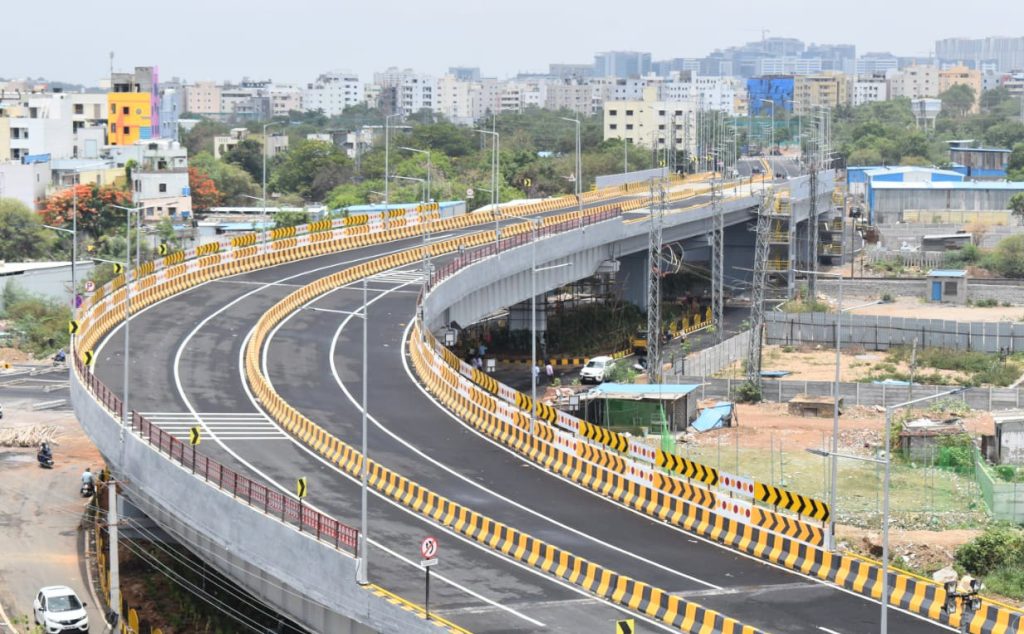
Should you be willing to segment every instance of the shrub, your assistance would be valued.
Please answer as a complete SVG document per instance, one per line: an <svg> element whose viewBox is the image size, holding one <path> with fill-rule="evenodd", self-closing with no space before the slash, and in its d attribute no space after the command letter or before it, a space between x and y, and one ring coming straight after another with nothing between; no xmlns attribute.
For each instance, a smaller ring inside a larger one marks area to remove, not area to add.
<svg viewBox="0 0 1024 634"><path fill-rule="evenodd" d="M1024 566L1024 532L1005 525L988 527L980 536L958 548L955 553L955 563L974 576L983 576L1003 566Z"/></svg>
<svg viewBox="0 0 1024 634"><path fill-rule="evenodd" d="M746 403L756 403L762 401L762 394L759 386L755 382L747 381L734 388L734 397L736 401Z"/></svg>
<svg viewBox="0 0 1024 634"><path fill-rule="evenodd" d="M608 382L615 383L632 383L639 372L632 368L628 362L620 360L612 364L611 368L607 370L605 378Z"/></svg>

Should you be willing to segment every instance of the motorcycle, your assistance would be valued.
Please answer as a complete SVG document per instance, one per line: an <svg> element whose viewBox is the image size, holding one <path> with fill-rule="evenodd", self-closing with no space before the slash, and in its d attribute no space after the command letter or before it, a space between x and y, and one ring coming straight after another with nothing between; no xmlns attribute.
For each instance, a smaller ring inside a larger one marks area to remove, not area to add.
<svg viewBox="0 0 1024 634"><path fill-rule="evenodd" d="M95 496L95 488L94 483L90 482L83 482L80 488L80 493L81 497L86 498Z"/></svg>
<svg viewBox="0 0 1024 634"><path fill-rule="evenodd" d="M48 455L38 451L37 456L37 460L40 467L47 469L52 469L54 465L52 455Z"/></svg>

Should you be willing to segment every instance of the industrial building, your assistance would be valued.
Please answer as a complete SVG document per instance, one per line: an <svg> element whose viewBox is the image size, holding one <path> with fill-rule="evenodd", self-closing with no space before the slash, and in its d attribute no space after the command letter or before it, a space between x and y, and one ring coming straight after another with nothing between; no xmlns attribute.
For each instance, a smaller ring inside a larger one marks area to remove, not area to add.
<svg viewBox="0 0 1024 634"><path fill-rule="evenodd" d="M903 213L911 210L938 211L959 210L992 211L1007 210L1009 201L1014 194L1024 192L1024 182L991 182L983 181L961 182L950 181L912 182L871 181L868 185L867 203L871 222L875 224L900 222L904 220Z"/></svg>

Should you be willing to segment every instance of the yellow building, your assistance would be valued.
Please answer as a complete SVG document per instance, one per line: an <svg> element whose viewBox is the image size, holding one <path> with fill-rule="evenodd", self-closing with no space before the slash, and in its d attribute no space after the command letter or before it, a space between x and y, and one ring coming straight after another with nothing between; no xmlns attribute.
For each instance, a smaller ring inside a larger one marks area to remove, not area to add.
<svg viewBox="0 0 1024 634"><path fill-rule="evenodd" d="M975 102L970 112L975 113L979 111L980 98L982 91L982 81L980 71L974 70L962 65L958 65L939 72L939 95L953 86L958 85L964 85L968 86L973 90L975 98Z"/></svg>
<svg viewBox="0 0 1024 634"><path fill-rule="evenodd" d="M813 112L815 107L826 107L831 109L849 104L848 91L848 81L845 74L835 71L827 71L812 75L799 75L795 77L793 105L794 113L798 115L805 115Z"/></svg>
<svg viewBox="0 0 1024 634"><path fill-rule="evenodd" d="M151 95L147 92L120 92L116 93L108 93L108 144L113 145L130 145L141 139L143 140L151 138Z"/></svg>

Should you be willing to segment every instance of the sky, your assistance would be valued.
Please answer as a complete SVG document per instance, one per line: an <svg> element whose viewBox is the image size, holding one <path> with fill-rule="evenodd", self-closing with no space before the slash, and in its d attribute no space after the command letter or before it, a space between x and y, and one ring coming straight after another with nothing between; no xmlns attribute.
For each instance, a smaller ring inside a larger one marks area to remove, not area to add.
<svg viewBox="0 0 1024 634"><path fill-rule="evenodd" d="M116 71L151 65L159 66L161 78L179 77L191 80L238 80L244 76L297 84L314 80L321 71L351 69L370 82L373 72L393 65L439 76L450 66L479 66L485 76L508 77L522 71L546 71L549 62L591 63L595 52L606 50L649 50L655 59L704 56L713 50L760 39L764 28L769 36L796 37L808 43L854 43L859 53L882 50L901 55L927 55L941 37L1024 36L1024 3L1017 0L975 0L969 3L938 0L922 3L899 0L863 0L843 3L818 0L736 0L697 2L690 0L648 0L637 5L616 0L522 0L498 2L491 0L372 1L355 3L350 0L289 0L270 2L227 0L185 0L104 7L75 0L52 0L44 5L15 1L4 7L4 22L21 28L5 28L0 44L0 78L36 77L92 85L109 76L111 50Z"/></svg>

